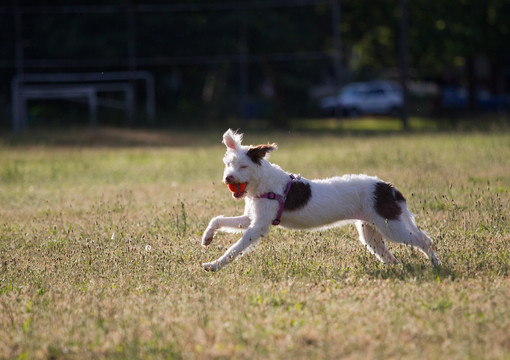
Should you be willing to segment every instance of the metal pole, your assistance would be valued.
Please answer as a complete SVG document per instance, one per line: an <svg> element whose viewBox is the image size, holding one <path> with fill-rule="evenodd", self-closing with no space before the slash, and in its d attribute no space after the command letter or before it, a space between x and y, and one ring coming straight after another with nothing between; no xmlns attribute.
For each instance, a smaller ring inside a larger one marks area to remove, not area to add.
<svg viewBox="0 0 510 360"><path fill-rule="evenodd" d="M16 74L20 76L23 72L23 57L24 59L23 50L23 44L22 21L22 14L21 9L19 4L19 0L16 0L14 4L14 15L15 37L15 60Z"/></svg>
<svg viewBox="0 0 510 360"><path fill-rule="evenodd" d="M19 0L15 0L14 5L14 15L15 37L15 63L16 75L12 82L12 119L13 131L20 131L25 130L28 126L27 112L23 110L27 108L25 101L22 97L22 82L17 80L23 77L24 65L23 43L22 20L22 14L19 2Z"/></svg>
<svg viewBox="0 0 510 360"><path fill-rule="evenodd" d="M401 12L399 21L400 39L399 54L400 76L400 81L402 90L403 102L402 106L401 117L402 125L404 129L408 129L408 90L407 86L408 76L408 0L400 0L400 8Z"/></svg>
<svg viewBox="0 0 510 360"><path fill-rule="evenodd" d="M127 31L128 69L131 74L135 73L137 69L136 52L136 20L135 5L133 0L128 1L127 18ZM135 120L134 116L136 112L136 103L131 104L130 110L133 110L128 112L128 117L127 121L128 125L133 125ZM136 81L132 78L131 83L133 91L136 91ZM137 97L134 95L132 101ZM149 118L149 123L153 120Z"/></svg>
<svg viewBox="0 0 510 360"><path fill-rule="evenodd" d="M247 119L246 108L248 93L248 59L247 36L247 28L246 9L244 5L241 10L240 16L239 39L239 65L240 87L240 117L245 120ZM240 0L242 4L244 0Z"/></svg>
<svg viewBox="0 0 510 360"><path fill-rule="evenodd" d="M341 67L341 34L340 21L341 11L340 0L333 0L332 5L332 21L333 43L333 58L332 56L334 73L335 85L335 96L339 96L342 84ZM335 118L339 120L342 116L342 108L339 102L336 107L335 105L334 112Z"/></svg>

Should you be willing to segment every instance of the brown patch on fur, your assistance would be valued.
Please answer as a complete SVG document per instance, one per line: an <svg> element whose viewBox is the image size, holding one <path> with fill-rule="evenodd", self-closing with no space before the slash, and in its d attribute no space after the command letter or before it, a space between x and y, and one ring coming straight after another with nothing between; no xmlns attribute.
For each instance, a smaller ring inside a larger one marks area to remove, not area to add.
<svg viewBox="0 0 510 360"><path fill-rule="evenodd" d="M284 208L286 210L296 210L301 208L305 206L308 202L311 197L311 191L310 184L299 181L294 181L291 185L291 187L286 200Z"/></svg>
<svg viewBox="0 0 510 360"><path fill-rule="evenodd" d="M247 154L253 162L259 165L261 164L261 160L269 153L277 149L277 145L273 143L274 144L265 144L259 145L252 147L249 148Z"/></svg>
<svg viewBox="0 0 510 360"><path fill-rule="evenodd" d="M405 202L405 198L403 196L392 184L383 182L378 182L375 187L374 193L375 203L375 209L378 214L384 218L388 220L397 220L402 213L402 209L399 202Z"/></svg>

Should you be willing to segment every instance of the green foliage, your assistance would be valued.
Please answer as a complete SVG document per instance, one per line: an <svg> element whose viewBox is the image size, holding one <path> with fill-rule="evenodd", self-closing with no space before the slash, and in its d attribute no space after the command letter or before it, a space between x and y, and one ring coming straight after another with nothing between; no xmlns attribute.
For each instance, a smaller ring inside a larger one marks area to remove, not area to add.
<svg viewBox="0 0 510 360"><path fill-rule="evenodd" d="M23 56L32 62L31 69L43 68L50 72L77 71L110 71L127 69L129 49L132 43L138 60L137 68L151 71L156 77L157 104L162 123L183 126L191 122L201 125L239 116L241 74L239 67L241 49L245 49L248 57L247 74L247 97L257 117L271 119L273 125L286 126L290 117L306 117L317 114L317 105L309 96L310 88L332 78L333 68L330 55L335 51L331 4L323 3L301 6L299 1L292 6L277 2L246 1L235 3L184 1L168 4L172 11L145 11L141 3L134 18L135 31L130 31L126 1L100 2L88 0L60 7L23 1L18 2L25 11L22 17ZM488 60L494 78L504 78L504 70L510 60L510 49L508 45L510 6L508 0L477 0L445 1L409 0L409 64L413 78L441 80L447 74L456 80L469 80L465 68L476 56ZM400 6L398 1L380 0L376 4L367 0L341 0L340 5L340 25L343 81L378 78L386 70L398 67L398 59ZM16 44L13 7L5 6L0 10L0 60L5 64L14 64ZM30 112L32 123L52 124L59 123L59 115L46 104ZM12 69L5 67L0 76L7 85L12 76ZM106 117L101 110L99 115L102 122L115 123L111 118L120 115L115 111ZM0 86L0 97L9 98L9 85ZM272 84L273 96L263 95L264 84ZM506 90L504 82L493 82L490 87L502 91ZM70 117L76 124L80 107L71 107L75 112ZM88 11L81 13L71 5L83 5ZM241 38L246 32L246 49ZM242 3L248 7L243 11L238 8ZM212 95L206 100L206 88Z"/></svg>

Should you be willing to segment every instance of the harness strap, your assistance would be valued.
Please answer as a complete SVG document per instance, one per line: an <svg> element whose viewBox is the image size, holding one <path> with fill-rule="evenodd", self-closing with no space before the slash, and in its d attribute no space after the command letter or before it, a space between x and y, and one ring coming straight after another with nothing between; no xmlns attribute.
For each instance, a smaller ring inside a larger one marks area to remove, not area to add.
<svg viewBox="0 0 510 360"><path fill-rule="evenodd" d="M263 198L273 200L277 200L279 203L279 207L276 218L273 220L272 225L279 225L280 223L281 216L283 212L286 200L292 184L295 180L296 179L294 175L290 174L289 177L290 177L290 181L288 182L285 190L284 195L277 194L273 192L270 192L259 195L257 198Z"/></svg>

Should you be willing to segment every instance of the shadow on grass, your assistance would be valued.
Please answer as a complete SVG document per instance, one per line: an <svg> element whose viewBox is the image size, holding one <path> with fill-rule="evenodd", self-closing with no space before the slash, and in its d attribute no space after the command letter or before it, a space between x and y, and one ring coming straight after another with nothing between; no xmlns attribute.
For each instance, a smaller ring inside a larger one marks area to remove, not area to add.
<svg viewBox="0 0 510 360"><path fill-rule="evenodd" d="M329 135L340 136L357 136L406 135L424 133L483 132L510 132L510 116L507 114L459 119L454 123L449 119L444 118L434 119L418 117L409 118L409 128L403 129L400 119L387 117L369 117L337 119L331 118L309 119L295 119L287 122L287 129L279 129L274 127L271 121L265 120L253 120L249 122L235 121L228 124L219 123L209 128L188 126L184 128L134 128L112 127L66 127L32 128L25 132L18 133L6 132L0 134L0 146L52 146L75 147L125 147L136 146L159 147L180 147L201 145L205 146L218 144L222 134L229 127L253 134L261 134L279 137L288 135L315 136Z"/></svg>
<svg viewBox="0 0 510 360"><path fill-rule="evenodd" d="M425 282L440 282L444 280L453 280L458 277L454 269L447 265L442 265L438 267L434 266L431 264L414 263L410 262L408 263L401 263L395 266L380 265L377 269L369 269L366 273L376 279L385 280L418 281Z"/></svg>
<svg viewBox="0 0 510 360"><path fill-rule="evenodd" d="M19 133L9 133L0 135L0 146L8 146L12 147L23 146L74 147L180 147L202 145L210 145L217 144L222 132L211 132L207 133L201 130L194 131L190 130L148 129L134 129L107 127L98 127L94 128L88 127L75 127L71 128L53 128L31 129L25 132Z"/></svg>

